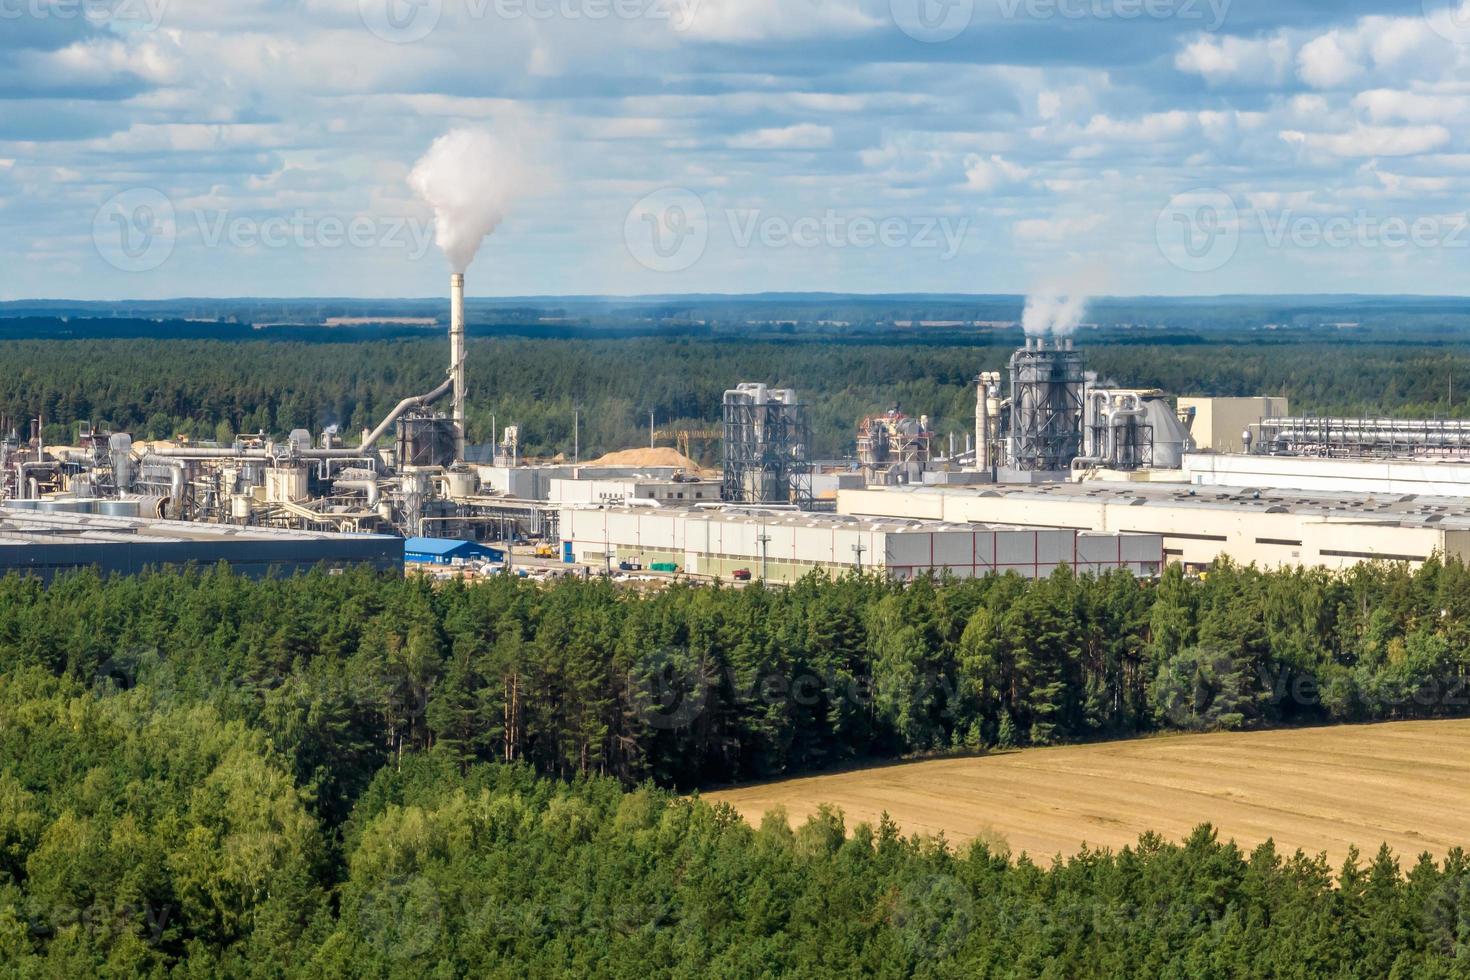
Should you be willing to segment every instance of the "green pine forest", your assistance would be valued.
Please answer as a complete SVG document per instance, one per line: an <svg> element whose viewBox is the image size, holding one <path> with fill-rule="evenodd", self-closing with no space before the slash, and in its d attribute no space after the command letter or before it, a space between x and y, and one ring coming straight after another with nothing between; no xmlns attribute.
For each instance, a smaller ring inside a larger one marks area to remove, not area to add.
<svg viewBox="0 0 1470 980"><path fill-rule="evenodd" d="M918 754L995 752L1032 745L1163 732L1465 715L1470 664L1470 568L1434 560L1418 571L1384 564L1341 574L1222 568L1205 579L1054 576L892 584L869 578L814 579L784 590L677 587L646 595L601 582L433 584L360 572L251 582L215 568L106 580L80 573L47 586L13 577L0 581L0 972L15 976L505 977L548 976L1461 977L1470 976L1470 855L1391 855L1370 841L1341 867L1267 846L1245 854L1204 826L1185 842L1146 837L1124 852L1016 856L1000 840L961 849L825 812L798 828L774 813L755 829L698 798L700 787Z"/></svg>
<svg viewBox="0 0 1470 980"><path fill-rule="evenodd" d="M470 342L470 441L490 442L496 428L518 423L531 456L572 455L574 418L580 408L582 457L647 444L650 411L661 428L705 428L718 421L722 392L745 380L794 386L809 405L816 457L835 458L852 455L859 419L897 406L912 416L928 415L941 438L973 431L974 379L983 370L1000 370L1020 337L996 335L985 340L839 338L797 335L785 340L742 338L539 339L504 337ZM403 396L429 391L442 380L447 358L442 336L354 343L192 340L0 340L0 362L7 366L0 413L12 426L40 416L51 441L70 440L79 421L144 438L190 437L228 441L236 434L340 426L349 440L376 424ZM1288 394L1297 412L1470 417L1470 350L1442 341L1328 343L1315 335L1268 344L1250 336L1139 338L1125 332L1084 340L1089 365L1104 381L1194 395ZM714 461L718 446L705 446L705 462Z"/></svg>

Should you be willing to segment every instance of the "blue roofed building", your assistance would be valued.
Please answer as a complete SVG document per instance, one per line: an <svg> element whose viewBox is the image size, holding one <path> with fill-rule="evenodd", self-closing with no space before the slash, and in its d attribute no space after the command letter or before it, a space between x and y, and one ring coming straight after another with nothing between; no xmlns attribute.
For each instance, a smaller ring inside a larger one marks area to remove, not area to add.
<svg viewBox="0 0 1470 980"><path fill-rule="evenodd" d="M502 562L506 559L504 551L474 542L454 539L415 537L406 540L404 546L404 559L406 563L415 564L450 565L457 561L479 561Z"/></svg>

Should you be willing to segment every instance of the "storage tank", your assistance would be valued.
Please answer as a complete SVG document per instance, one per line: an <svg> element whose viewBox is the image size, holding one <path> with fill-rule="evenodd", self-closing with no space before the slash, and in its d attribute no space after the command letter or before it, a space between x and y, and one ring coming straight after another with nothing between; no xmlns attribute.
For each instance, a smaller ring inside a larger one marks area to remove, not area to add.
<svg viewBox="0 0 1470 980"><path fill-rule="evenodd" d="M474 471L466 470L451 470L446 475L449 496L451 500L462 501L475 495L478 491L478 476Z"/></svg>
<svg viewBox="0 0 1470 980"><path fill-rule="evenodd" d="M270 503L300 502L308 499L308 472L306 467L297 465L274 467L266 471L266 500Z"/></svg>
<svg viewBox="0 0 1470 980"><path fill-rule="evenodd" d="M140 516L140 502L136 500L104 500L98 503L96 512L103 516L122 518L136 518Z"/></svg>

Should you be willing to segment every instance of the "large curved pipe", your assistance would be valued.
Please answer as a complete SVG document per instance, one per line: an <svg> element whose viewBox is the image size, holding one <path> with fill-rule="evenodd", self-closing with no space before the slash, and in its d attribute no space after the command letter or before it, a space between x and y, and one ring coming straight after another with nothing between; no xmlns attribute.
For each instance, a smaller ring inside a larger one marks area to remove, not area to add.
<svg viewBox="0 0 1470 980"><path fill-rule="evenodd" d="M187 465L183 460L150 454L143 457L141 465L145 467L150 465L168 468L171 472L169 517L176 520L181 519L185 489L187 481Z"/></svg>
<svg viewBox="0 0 1470 980"><path fill-rule="evenodd" d="M430 393L405 399L380 423L378 427L364 437L360 449L352 451L355 455L370 452L372 447L392 426L399 418L412 409L432 405L455 389L455 377L451 376Z"/></svg>
<svg viewBox="0 0 1470 980"><path fill-rule="evenodd" d="M374 480L350 480L337 480L333 485L335 490L341 491L346 490L359 490L365 492L367 497L367 505L369 509L376 509L380 501L380 488L378 482Z"/></svg>

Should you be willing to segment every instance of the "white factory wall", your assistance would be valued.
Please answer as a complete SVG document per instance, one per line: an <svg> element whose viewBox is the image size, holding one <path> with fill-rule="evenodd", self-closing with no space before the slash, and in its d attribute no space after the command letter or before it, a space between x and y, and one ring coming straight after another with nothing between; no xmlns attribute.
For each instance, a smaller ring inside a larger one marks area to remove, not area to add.
<svg viewBox="0 0 1470 980"><path fill-rule="evenodd" d="M647 565L657 561L673 561L690 574L727 577L734 568L759 569L763 554L772 580L789 581L815 568L881 570L903 580L935 571L965 578L1012 571L1030 579L1048 575L1061 563L1090 573L1121 567L1141 576L1157 574L1162 562L1163 541L1157 536L1083 536L1069 530L935 527L931 529L845 524L814 518L808 523L746 521L716 514L633 510L566 509L562 513L562 538L571 544L575 560L592 565L632 559Z"/></svg>
<svg viewBox="0 0 1470 980"><path fill-rule="evenodd" d="M509 495L520 499L549 501L554 480L602 481L670 481L680 471L672 467L608 467L567 464L565 465L508 467L504 466L482 465L477 468L483 488L488 493Z"/></svg>
<svg viewBox="0 0 1470 980"><path fill-rule="evenodd" d="M1470 463L1386 460L1336 459L1233 454L1229 455L1192 454L1185 457L1185 474L1188 482L1197 486L1248 487L1306 491L1344 491L1401 495L1470 496Z"/></svg>
<svg viewBox="0 0 1470 980"><path fill-rule="evenodd" d="M1315 515L1162 503L1131 507L1126 499L1093 500L1075 497L1044 499L1014 495L989 496L967 489L913 491L872 489L839 493L838 513L852 516L939 519L952 523L1009 524L1036 527L1062 527L1094 532L1162 534L1169 561L1206 568L1225 555L1239 563L1273 567L1302 565L1341 569L1375 558L1421 562L1435 552L1470 560L1470 532L1337 518Z"/></svg>

